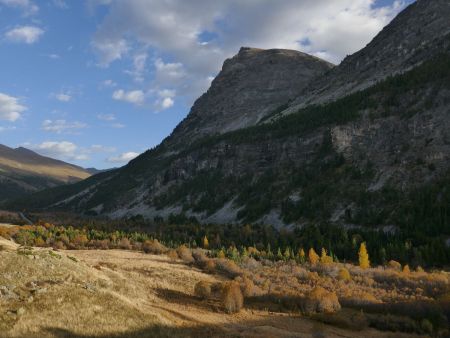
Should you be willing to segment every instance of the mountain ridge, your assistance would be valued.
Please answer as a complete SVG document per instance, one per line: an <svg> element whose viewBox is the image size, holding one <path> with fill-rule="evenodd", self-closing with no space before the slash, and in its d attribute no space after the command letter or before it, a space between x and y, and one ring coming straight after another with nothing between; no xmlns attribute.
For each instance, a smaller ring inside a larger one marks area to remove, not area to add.
<svg viewBox="0 0 450 338"><path fill-rule="evenodd" d="M76 182L89 177L91 174L81 167L48 157L40 155L33 151L23 147L11 148L4 145L0 145L0 188L1 186L0 201L8 199L62 184L66 184Z"/></svg>

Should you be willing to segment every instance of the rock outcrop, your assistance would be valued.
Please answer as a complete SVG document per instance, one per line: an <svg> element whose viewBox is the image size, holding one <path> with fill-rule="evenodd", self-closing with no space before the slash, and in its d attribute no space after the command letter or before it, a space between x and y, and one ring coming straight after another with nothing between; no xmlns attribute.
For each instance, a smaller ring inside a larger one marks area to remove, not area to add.
<svg viewBox="0 0 450 338"><path fill-rule="evenodd" d="M313 81L291 102L290 107L283 113L291 113L296 111L300 108L312 104L318 104L335 100L356 91L369 87L389 76L409 70L445 49L450 43L450 2L446 0L418 0L403 11L388 25L363 49L347 57L336 67Z"/></svg>
<svg viewBox="0 0 450 338"><path fill-rule="evenodd" d="M179 124L167 141L168 144L185 144L206 135L212 135L248 127L256 124L295 97L313 79L331 69L333 65L316 57L293 50L277 49L266 50L246 47L242 47L237 55L225 61L221 71L213 81L209 90L196 101L186 119Z"/></svg>

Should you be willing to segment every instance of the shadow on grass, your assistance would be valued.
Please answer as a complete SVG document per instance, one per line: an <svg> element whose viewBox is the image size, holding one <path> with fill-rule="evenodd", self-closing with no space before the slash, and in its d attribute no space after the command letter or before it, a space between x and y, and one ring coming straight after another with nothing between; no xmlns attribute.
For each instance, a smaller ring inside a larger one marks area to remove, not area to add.
<svg viewBox="0 0 450 338"><path fill-rule="evenodd" d="M46 332L56 338L154 338L160 338L195 337L203 338L204 337L237 337L234 335L230 335L218 327L205 326L183 327L177 328L160 325L154 325L146 328L133 331L129 331L113 334L108 334L102 335L78 334L68 330L60 328L47 328Z"/></svg>
<svg viewBox="0 0 450 338"><path fill-rule="evenodd" d="M191 306L208 311L219 312L224 312L221 306L219 301L215 299L202 299L198 297L178 291L174 290L160 288L156 290L156 295L160 298L164 300L169 303L173 303L184 306Z"/></svg>

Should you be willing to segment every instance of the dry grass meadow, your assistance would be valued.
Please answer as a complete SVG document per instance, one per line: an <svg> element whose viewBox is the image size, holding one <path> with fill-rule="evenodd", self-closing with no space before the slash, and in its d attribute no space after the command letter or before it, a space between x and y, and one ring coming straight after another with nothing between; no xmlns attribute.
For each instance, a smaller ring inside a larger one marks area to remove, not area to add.
<svg viewBox="0 0 450 338"><path fill-rule="evenodd" d="M442 316L443 308L449 304L448 293L449 277L447 273L406 272L379 268L365 270L349 265L344 266L349 274L343 273L343 264L320 265L308 267L291 262L259 262L250 258L238 265L226 259L208 258L202 250L191 251L184 247L158 255L136 251L120 250L54 250L50 248L25 248L0 237L0 337L75 337L79 338L96 337L319 337L427 337L447 334L441 326L439 333L428 318L437 305Z"/></svg>

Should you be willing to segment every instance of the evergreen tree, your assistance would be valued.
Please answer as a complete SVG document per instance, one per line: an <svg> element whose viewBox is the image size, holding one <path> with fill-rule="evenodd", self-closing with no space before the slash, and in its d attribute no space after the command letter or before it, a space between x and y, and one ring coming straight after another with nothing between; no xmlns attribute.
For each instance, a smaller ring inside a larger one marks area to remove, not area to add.
<svg viewBox="0 0 450 338"><path fill-rule="evenodd" d="M306 260L306 256L303 248L302 247L299 251L298 255L299 259L299 262L302 264L304 264Z"/></svg>
<svg viewBox="0 0 450 338"><path fill-rule="evenodd" d="M209 242L207 236L205 235L203 239L203 248L208 249L209 247Z"/></svg>
<svg viewBox="0 0 450 338"><path fill-rule="evenodd" d="M360 246L359 253L358 252L359 258L359 265L362 269L366 269L370 267L370 265L369 256L366 247L366 243L364 242L362 242Z"/></svg>
<svg viewBox="0 0 450 338"><path fill-rule="evenodd" d="M310 264L312 265L316 265L319 261L320 257L317 254L313 248L310 248L308 256Z"/></svg>

